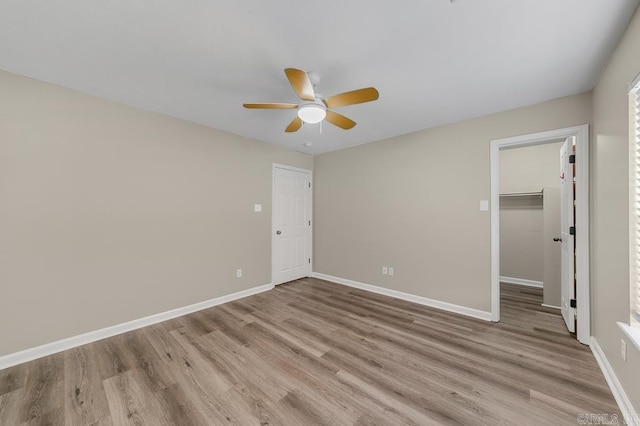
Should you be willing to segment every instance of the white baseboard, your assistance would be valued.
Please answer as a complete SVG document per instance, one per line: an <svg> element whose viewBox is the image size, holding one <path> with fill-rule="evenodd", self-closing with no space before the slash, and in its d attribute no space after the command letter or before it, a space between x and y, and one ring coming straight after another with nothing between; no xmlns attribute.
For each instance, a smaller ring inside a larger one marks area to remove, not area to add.
<svg viewBox="0 0 640 426"><path fill-rule="evenodd" d="M312 272L312 277L376 293L439 309L480 319L491 322L492 316L491 312L483 311L423 297L364 283L333 276L316 272Z"/></svg>
<svg viewBox="0 0 640 426"><path fill-rule="evenodd" d="M590 347L611 391L618 406L627 424L633 426L640 426L640 419L636 413L629 399L621 385L612 367L598 343L596 339L592 335L590 343Z"/></svg>
<svg viewBox="0 0 640 426"><path fill-rule="evenodd" d="M520 285L534 287L542 288L543 286L543 281L539 281L517 278L501 276L500 275L499 280L501 282Z"/></svg>
<svg viewBox="0 0 640 426"><path fill-rule="evenodd" d="M246 297L273 289L274 284L266 284L190 305L112 326L78 335L6 355L0 356L0 370L19 364L93 342L178 317L211 307Z"/></svg>
<svg viewBox="0 0 640 426"><path fill-rule="evenodd" d="M559 306L551 305L542 303L541 306L543 307L555 309L561 310L561 307Z"/></svg>

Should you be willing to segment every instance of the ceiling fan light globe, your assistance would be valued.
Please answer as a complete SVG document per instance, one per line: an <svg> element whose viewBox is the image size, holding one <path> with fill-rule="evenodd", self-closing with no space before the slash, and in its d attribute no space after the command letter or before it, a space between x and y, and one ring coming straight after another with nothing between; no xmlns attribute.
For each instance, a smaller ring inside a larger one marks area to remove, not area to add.
<svg viewBox="0 0 640 426"><path fill-rule="evenodd" d="M323 105L314 103L310 103L308 104L304 104L299 107L297 113L299 118L303 120L306 123L314 124L320 122L325 119L326 115L326 109Z"/></svg>

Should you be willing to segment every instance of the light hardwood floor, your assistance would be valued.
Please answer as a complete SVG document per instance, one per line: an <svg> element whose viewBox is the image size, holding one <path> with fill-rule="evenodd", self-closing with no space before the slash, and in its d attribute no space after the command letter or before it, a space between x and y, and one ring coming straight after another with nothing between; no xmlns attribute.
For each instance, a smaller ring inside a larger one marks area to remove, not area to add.
<svg viewBox="0 0 640 426"><path fill-rule="evenodd" d="M493 324L314 279L303 279L263 293L0 371L0 424L106 425L137 424L155 425L280 424L294 425L407 424L488 424L575 425L578 413L620 413L589 349L567 334L558 311L541 308L541 293L539 289L502 284L502 323Z"/></svg>

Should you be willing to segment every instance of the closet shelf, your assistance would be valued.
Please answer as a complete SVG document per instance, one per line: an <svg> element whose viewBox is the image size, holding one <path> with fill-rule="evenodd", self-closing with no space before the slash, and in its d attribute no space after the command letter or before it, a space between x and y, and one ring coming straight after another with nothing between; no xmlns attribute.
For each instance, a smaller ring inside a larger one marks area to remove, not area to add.
<svg viewBox="0 0 640 426"><path fill-rule="evenodd" d="M540 197L544 196L542 191L537 191L539 192L527 192L509 193L505 193L499 194L501 198L502 197Z"/></svg>

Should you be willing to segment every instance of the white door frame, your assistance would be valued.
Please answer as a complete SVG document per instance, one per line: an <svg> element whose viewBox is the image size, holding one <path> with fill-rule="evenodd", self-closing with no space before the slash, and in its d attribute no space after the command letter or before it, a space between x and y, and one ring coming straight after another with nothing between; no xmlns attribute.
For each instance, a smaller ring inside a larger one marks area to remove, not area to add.
<svg viewBox="0 0 640 426"><path fill-rule="evenodd" d="M276 263L275 254L276 234L277 226L275 217L273 213L276 200L276 177L275 173L276 169L281 169L305 173L309 174L309 179L313 188L313 174L312 170L295 167L277 163L272 163L272 197L271 220L272 224L271 239L271 245L272 269L271 274L272 278L271 282L275 283L275 277ZM310 262L309 270L313 272L313 224L314 226L313 217L313 192L309 202L310 219L312 224L309 235L308 249L311 261Z"/></svg>
<svg viewBox="0 0 640 426"><path fill-rule="evenodd" d="M590 318L589 244L589 125L577 126L518 136L500 139L492 140L490 146L491 192L491 311L492 321L500 321L500 284L499 279L500 269L499 198L500 167L499 158L499 149L529 146L554 142L572 136L576 136L576 218L575 222L576 232L576 281L577 317L578 323L577 338L581 343L589 344L591 335Z"/></svg>

